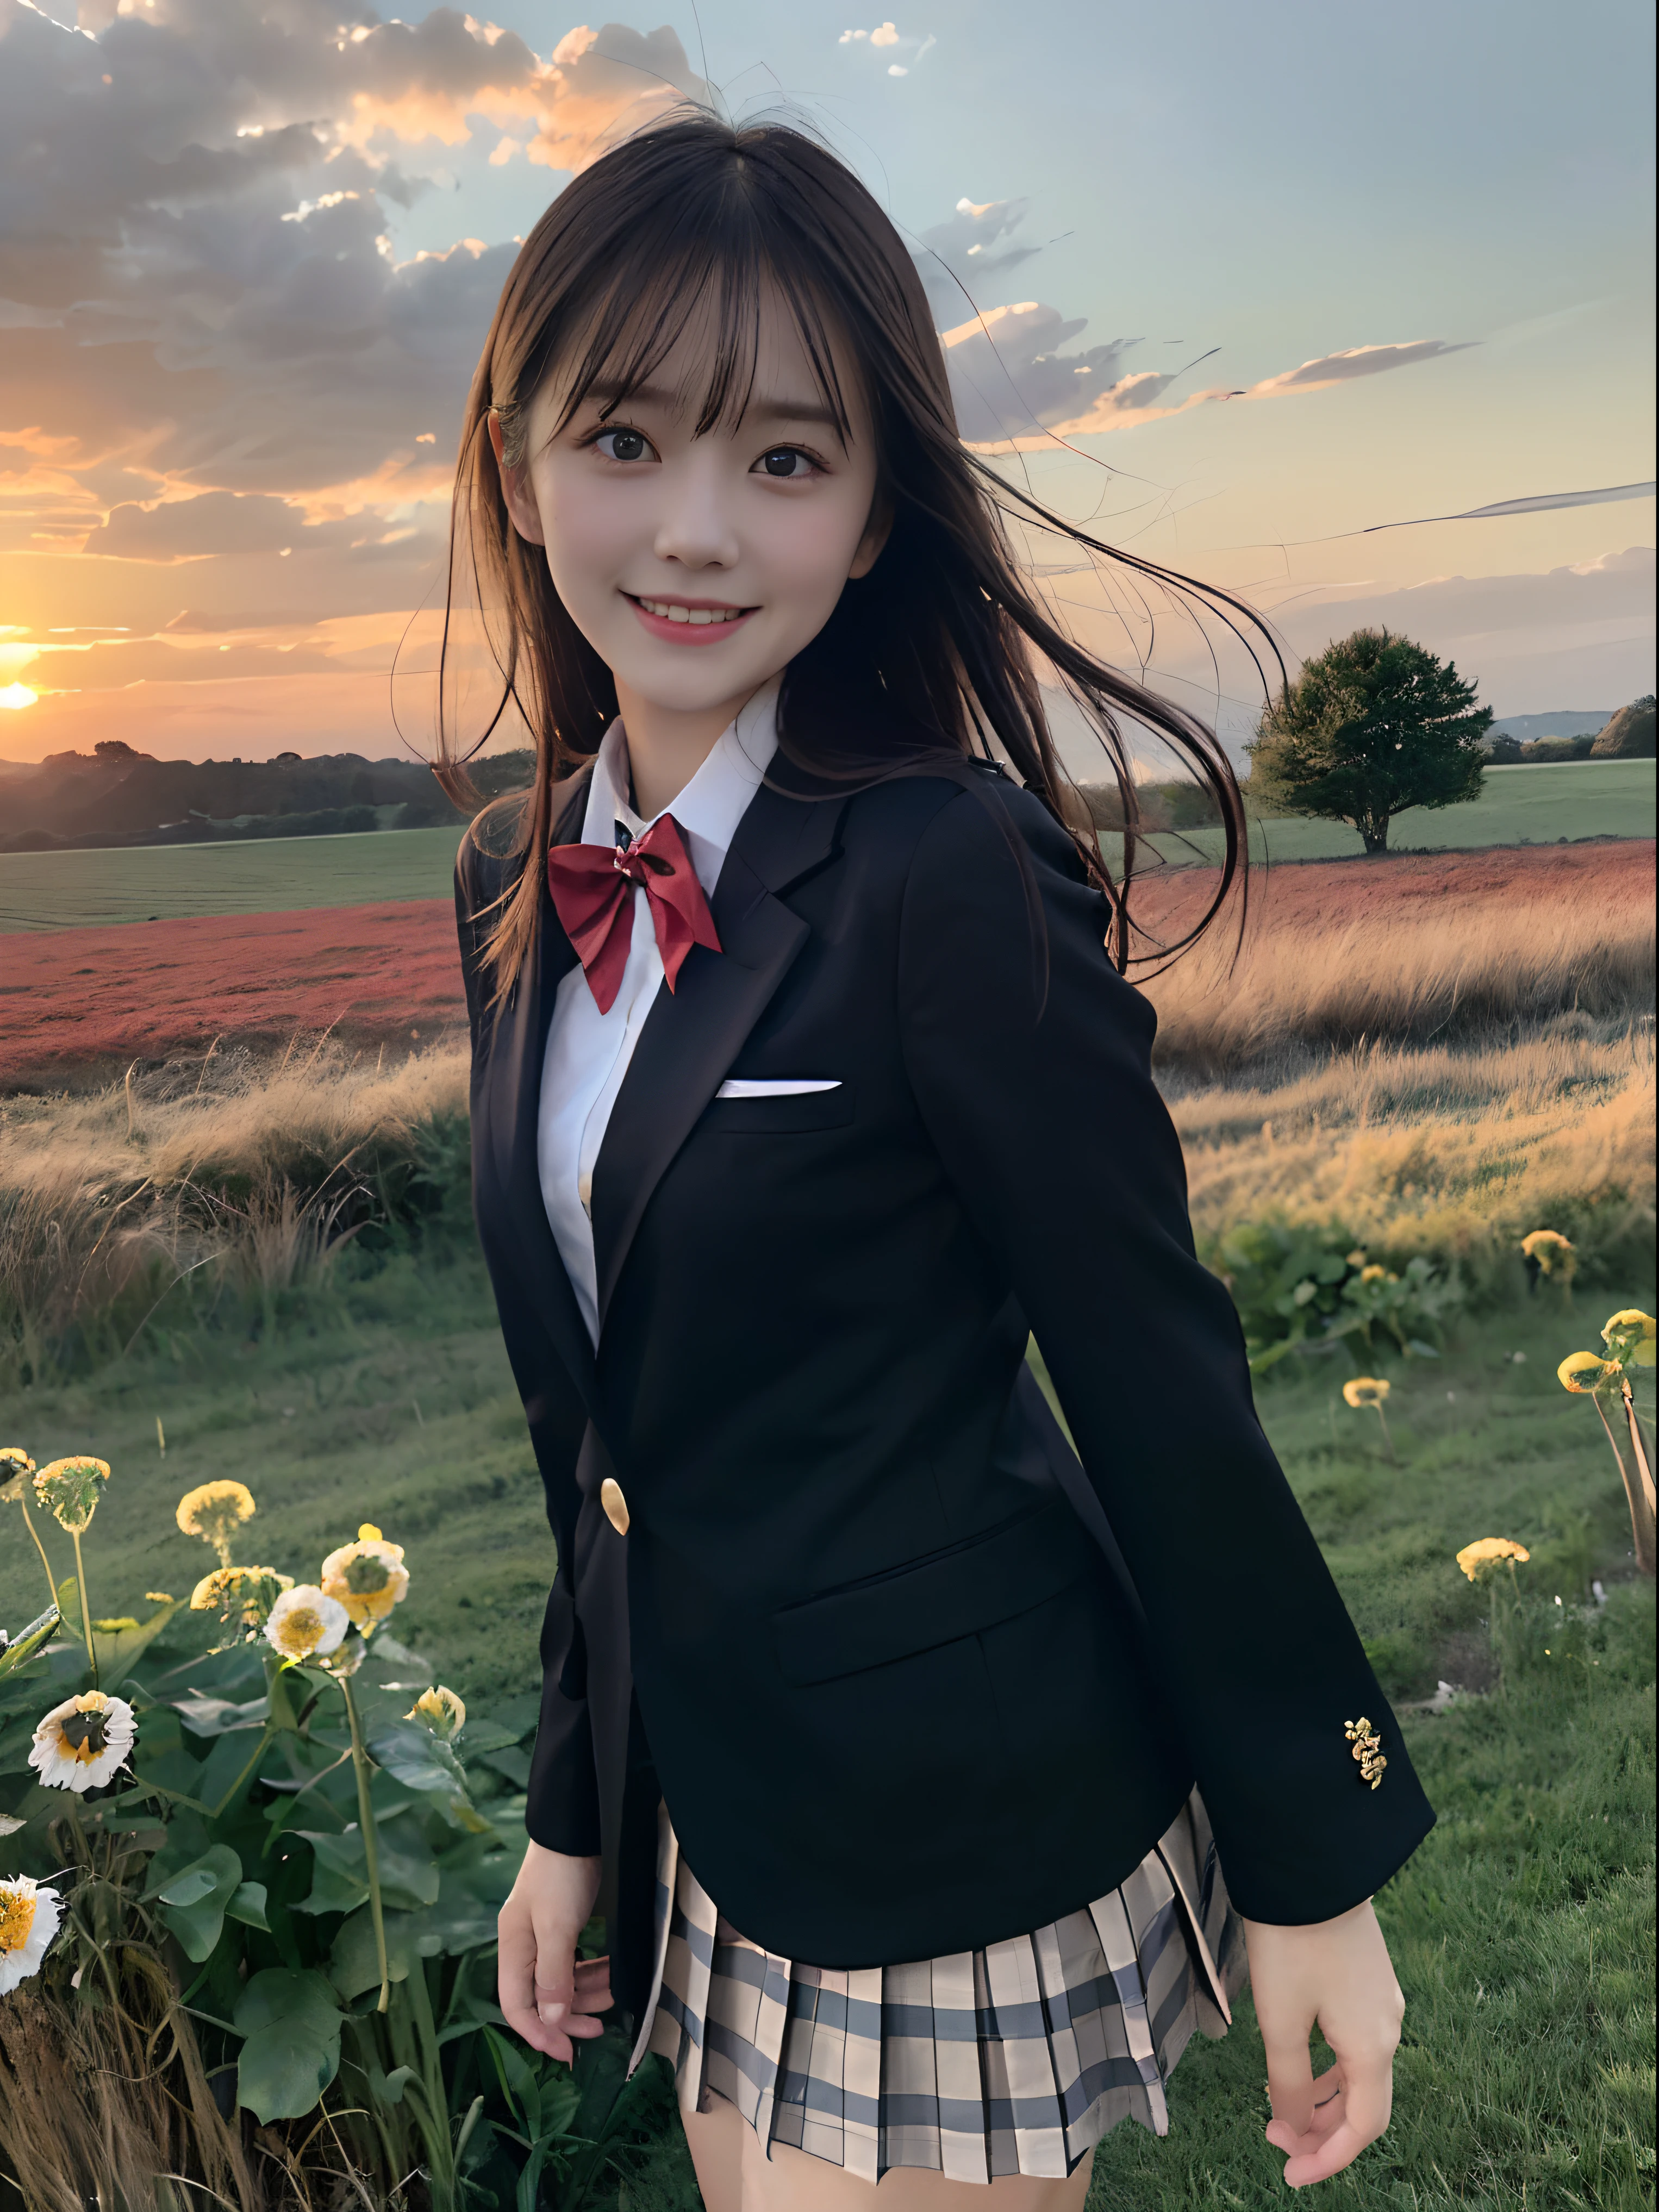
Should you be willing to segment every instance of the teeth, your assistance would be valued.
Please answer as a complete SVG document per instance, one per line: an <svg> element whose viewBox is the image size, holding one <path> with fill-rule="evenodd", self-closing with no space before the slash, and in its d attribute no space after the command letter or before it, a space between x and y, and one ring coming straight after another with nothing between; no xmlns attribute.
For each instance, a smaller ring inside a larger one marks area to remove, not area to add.
<svg viewBox="0 0 1659 2212"><path fill-rule="evenodd" d="M654 601L641 598L638 602L646 611L661 618L697 625L706 625L734 621L743 613L742 608L690 609L682 604Z"/></svg>

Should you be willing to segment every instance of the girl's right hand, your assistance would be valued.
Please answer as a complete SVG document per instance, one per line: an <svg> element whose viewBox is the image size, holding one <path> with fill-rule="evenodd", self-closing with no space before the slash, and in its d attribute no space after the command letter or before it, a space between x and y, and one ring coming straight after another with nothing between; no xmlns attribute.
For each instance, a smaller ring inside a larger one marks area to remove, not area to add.
<svg viewBox="0 0 1659 2212"><path fill-rule="evenodd" d="M510 2027L535 2049L568 2064L574 2057L573 2042L601 2035L604 2023L594 2016L611 2006L608 1957L577 1963L576 1945L599 1893L601 1863L598 1857L573 1857L556 1853L531 1841L513 1889L499 1914L498 1993L501 2010Z"/></svg>

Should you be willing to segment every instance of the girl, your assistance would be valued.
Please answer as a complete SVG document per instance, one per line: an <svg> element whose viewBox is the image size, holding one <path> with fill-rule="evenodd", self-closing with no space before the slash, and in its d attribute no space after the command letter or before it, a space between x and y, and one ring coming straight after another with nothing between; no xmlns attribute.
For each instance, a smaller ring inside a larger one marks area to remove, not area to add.
<svg viewBox="0 0 1659 2212"><path fill-rule="evenodd" d="M455 537L500 618L499 662L538 745L533 790L481 813L460 850L456 896L472 1026L476 1213L558 1542L522 1870L501 1918L501 2005L528 2043L564 2059L616 1996L645 2050L666 2053L710 2212L761 2212L883 2207L1080 2208L1097 2140L1124 2115L1164 2131L1164 2081L1194 2027L1221 2033L1249 1960L1289 2182L1335 2172L1386 2125L1402 2002L1370 1902L1432 1821L1358 1641L1256 1421L1233 1307L1193 1254L1179 1146L1148 1073L1153 1015L1128 984L1129 901L1071 816L1034 669L1042 655L1097 725L1133 806L1115 708L1159 729L1218 793L1237 852L1238 793L1210 734L1061 636L1021 581L1001 514L1063 530L962 449L926 297L902 240L856 179L803 135L690 117L611 150L561 193L518 257L468 400ZM1024 1361L1034 1333L1078 1444L1074 1455ZM576 1938L598 1904L611 1958L575 1966ZM1338 2062L1316 2083L1307 2040L1316 2019Z"/></svg>

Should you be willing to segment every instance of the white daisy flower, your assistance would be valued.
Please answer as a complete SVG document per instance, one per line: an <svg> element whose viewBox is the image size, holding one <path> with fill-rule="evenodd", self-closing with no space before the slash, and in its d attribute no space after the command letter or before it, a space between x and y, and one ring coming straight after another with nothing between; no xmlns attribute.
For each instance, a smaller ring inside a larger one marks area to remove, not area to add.
<svg viewBox="0 0 1659 2212"><path fill-rule="evenodd" d="M285 1590L277 1597L264 1624L264 1633L270 1644L285 1658L301 1661L325 1656L337 1650L350 1624L345 1607L316 1586L301 1585Z"/></svg>
<svg viewBox="0 0 1659 2212"><path fill-rule="evenodd" d="M72 1698L49 1711L36 1728L28 1764L36 1769L43 1786L68 1788L80 1794L108 1783L125 1760L136 1740L137 1729L133 1710L126 1701L94 1691Z"/></svg>
<svg viewBox="0 0 1659 2212"><path fill-rule="evenodd" d="M0 1995L6 1995L38 1972L45 1954L58 1929L63 1911L57 1892L21 1875L0 1879Z"/></svg>

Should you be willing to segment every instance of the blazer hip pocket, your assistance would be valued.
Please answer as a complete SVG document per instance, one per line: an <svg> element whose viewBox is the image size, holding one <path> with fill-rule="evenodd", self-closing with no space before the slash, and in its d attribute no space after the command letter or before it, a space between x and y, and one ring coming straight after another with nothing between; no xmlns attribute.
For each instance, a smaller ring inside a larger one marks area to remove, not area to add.
<svg viewBox="0 0 1659 2212"><path fill-rule="evenodd" d="M1042 1604L1092 1572L1096 1558L1068 1504L1061 1498L939 1553L774 1613L771 1625L780 1672L798 1686L822 1683L957 1641Z"/></svg>

